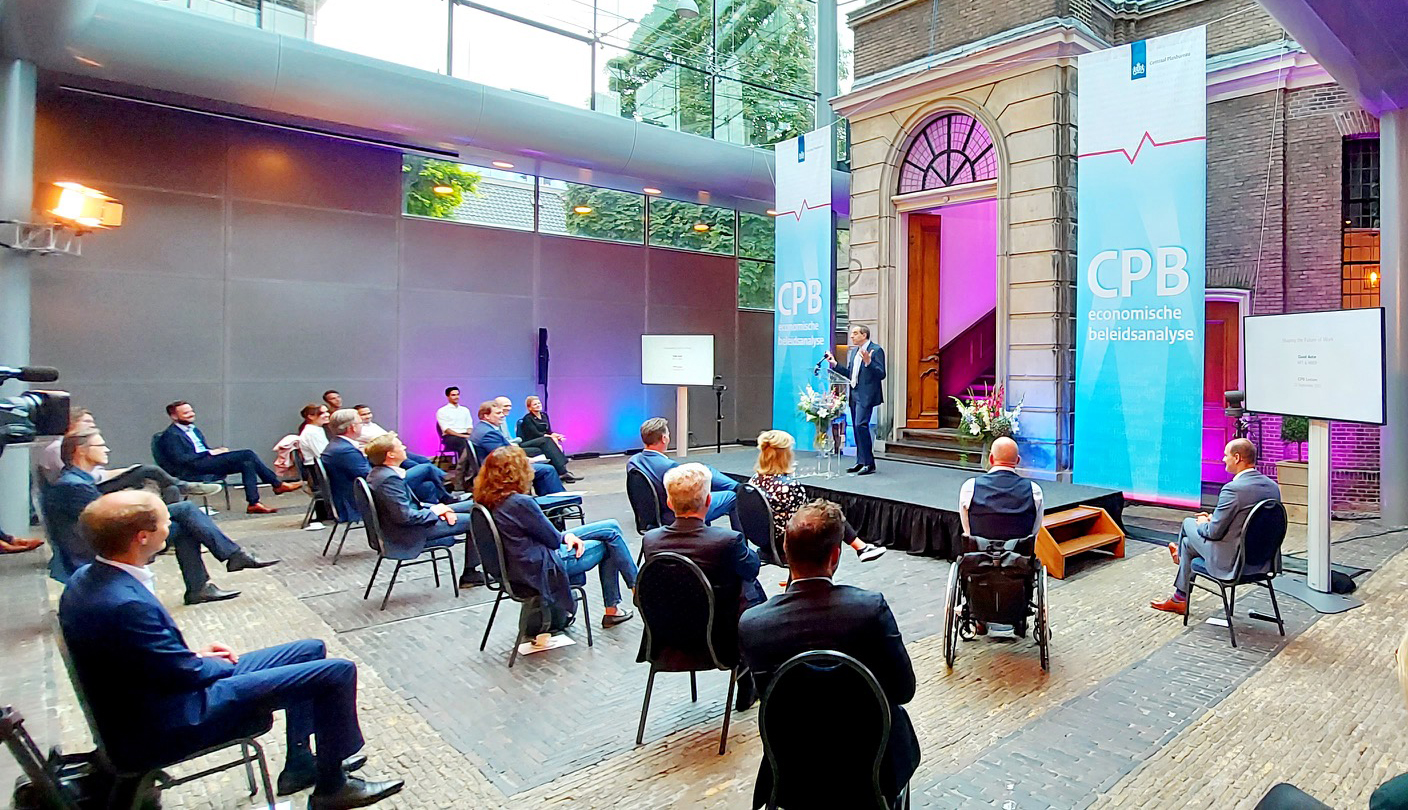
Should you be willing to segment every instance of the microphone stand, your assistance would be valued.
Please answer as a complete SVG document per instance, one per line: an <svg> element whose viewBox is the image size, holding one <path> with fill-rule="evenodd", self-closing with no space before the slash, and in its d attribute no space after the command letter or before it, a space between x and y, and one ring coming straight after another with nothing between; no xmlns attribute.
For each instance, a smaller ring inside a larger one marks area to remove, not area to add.
<svg viewBox="0 0 1408 810"><path fill-rule="evenodd" d="M722 398L724 393L727 389L726 385L721 384L722 376L716 376L713 388L716 395L716 453L721 453L722 447L721 441L723 416L722 407Z"/></svg>

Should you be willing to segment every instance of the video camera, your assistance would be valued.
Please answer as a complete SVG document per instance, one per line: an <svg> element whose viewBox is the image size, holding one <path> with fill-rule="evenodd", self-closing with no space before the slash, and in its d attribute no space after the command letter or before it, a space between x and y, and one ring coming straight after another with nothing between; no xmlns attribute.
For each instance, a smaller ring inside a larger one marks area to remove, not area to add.
<svg viewBox="0 0 1408 810"><path fill-rule="evenodd" d="M9 446L29 444L41 438L62 436L68 429L70 410L70 394L62 391L27 391L13 397L0 398L0 455ZM12 379L28 382L52 382L58 379L58 371L52 367L26 366L17 368L0 366L0 384Z"/></svg>

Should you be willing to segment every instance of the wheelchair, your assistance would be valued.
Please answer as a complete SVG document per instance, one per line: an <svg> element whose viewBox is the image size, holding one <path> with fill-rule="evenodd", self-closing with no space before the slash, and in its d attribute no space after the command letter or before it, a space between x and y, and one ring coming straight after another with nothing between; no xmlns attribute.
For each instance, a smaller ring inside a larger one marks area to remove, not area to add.
<svg viewBox="0 0 1408 810"><path fill-rule="evenodd" d="M953 667L959 639L971 640L977 636L979 624L1010 624L1020 637L1026 637L1029 626L1039 650L1041 670L1049 672L1049 643L1051 635L1049 623L1046 570L1035 552L1035 536L1005 541L965 536L963 540L964 551L952 564L947 586L943 633L945 662L948 668Z"/></svg>

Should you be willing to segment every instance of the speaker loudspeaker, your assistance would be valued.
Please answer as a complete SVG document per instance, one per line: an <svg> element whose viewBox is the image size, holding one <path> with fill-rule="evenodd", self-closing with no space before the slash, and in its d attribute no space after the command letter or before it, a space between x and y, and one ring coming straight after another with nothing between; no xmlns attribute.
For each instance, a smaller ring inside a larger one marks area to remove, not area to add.
<svg viewBox="0 0 1408 810"><path fill-rule="evenodd" d="M538 328L537 382L540 385L547 385L550 356L548 342L548 328Z"/></svg>

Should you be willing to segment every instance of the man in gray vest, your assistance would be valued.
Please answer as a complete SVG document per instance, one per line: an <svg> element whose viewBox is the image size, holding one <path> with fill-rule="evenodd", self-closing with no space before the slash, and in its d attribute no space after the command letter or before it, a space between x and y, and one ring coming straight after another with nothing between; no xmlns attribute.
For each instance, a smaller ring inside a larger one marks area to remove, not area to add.
<svg viewBox="0 0 1408 810"><path fill-rule="evenodd" d="M1252 507L1263 500L1281 501L1281 494L1277 483L1256 470L1257 450L1249 440L1240 437L1226 444L1223 458L1225 469L1234 476L1220 491L1217 505L1212 515L1202 512L1183 521L1182 532L1178 543L1168 543L1170 553L1178 567L1173 595L1169 599L1150 603L1152 608L1181 615L1188 611L1187 599L1193 559L1201 558L1208 573L1214 577L1227 578L1232 575L1240 549L1244 542L1245 525Z"/></svg>
<svg viewBox="0 0 1408 810"><path fill-rule="evenodd" d="M1013 540L1035 535L1041 524L1044 513L1043 494L1039 485L1015 472L1021 459L1016 442L1008 437L1000 437L993 442L989 457L990 468L986 474L967 480L959 493L959 513L964 533L970 536L996 540Z"/></svg>

